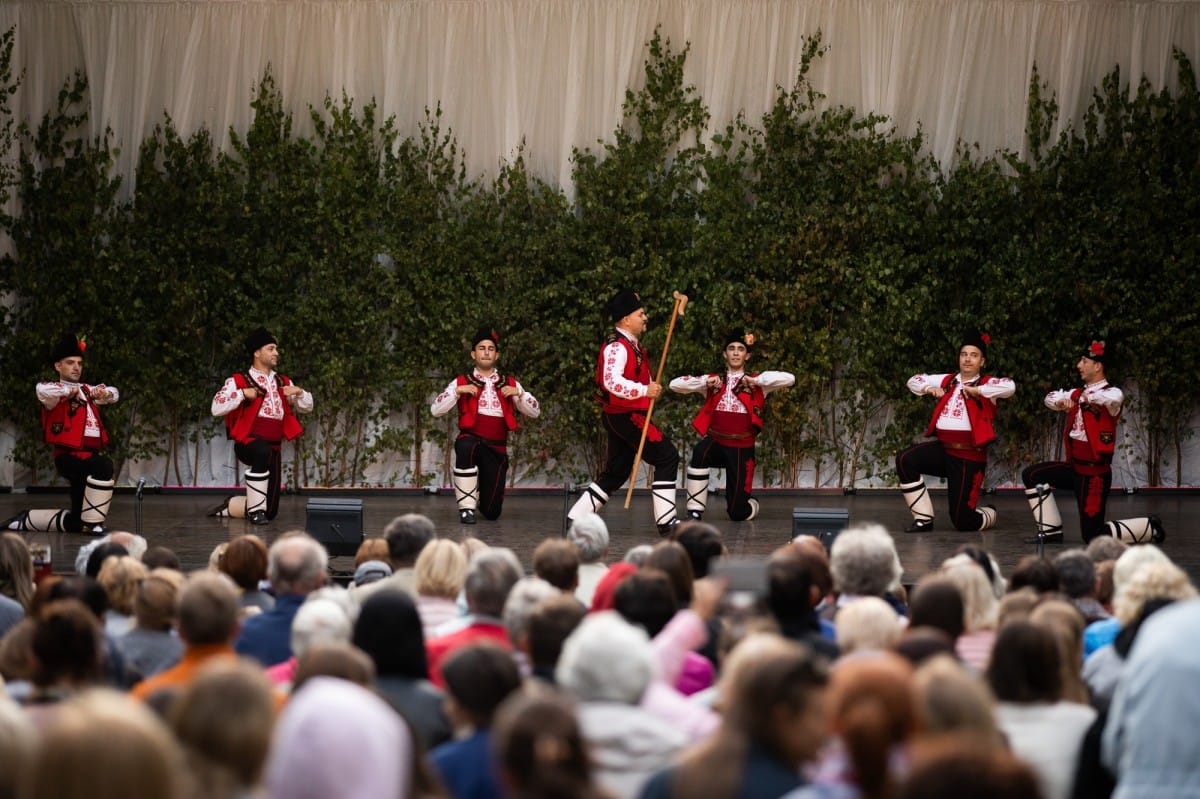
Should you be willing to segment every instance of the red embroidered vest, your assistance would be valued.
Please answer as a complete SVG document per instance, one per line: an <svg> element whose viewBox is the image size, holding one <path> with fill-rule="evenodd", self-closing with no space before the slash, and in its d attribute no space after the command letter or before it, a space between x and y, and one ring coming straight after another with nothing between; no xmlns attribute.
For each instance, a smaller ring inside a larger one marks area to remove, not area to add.
<svg viewBox="0 0 1200 799"><path fill-rule="evenodd" d="M646 350L620 333L613 331L607 338L598 358L595 377L598 388L595 398L603 404L605 413L625 413L638 410L646 410L650 403L650 398L646 396L635 398L624 398L613 395L605 388L603 379L606 362L605 354L609 345L615 341L627 349L626 365L622 375L625 379L647 385L651 382L651 377Z"/></svg>
<svg viewBox="0 0 1200 799"><path fill-rule="evenodd" d="M1092 460L1099 461L1112 456L1115 450L1116 429L1121 413L1111 414L1105 408L1098 406L1089 406L1085 410L1078 401L1084 389L1078 388L1071 393L1072 406L1069 412L1068 420L1064 434L1068 453L1073 443L1089 447L1092 453ZM1074 428L1076 417L1082 414L1083 426L1087 436L1087 442L1078 442L1070 438L1070 432Z"/></svg>
<svg viewBox="0 0 1200 799"><path fill-rule="evenodd" d="M225 420L229 437L239 443L247 443L252 439L251 432L265 397L261 387L251 382L245 374L237 373L233 377L238 388L242 390L251 387L258 389L258 396L253 400L246 402L226 415ZM286 398L282 398L283 414L282 424L283 436L289 442L303 433L303 428ZM293 384L288 377L275 374L276 388L282 396L282 387Z"/></svg>
<svg viewBox="0 0 1200 799"><path fill-rule="evenodd" d="M964 395L963 399L971 427L971 438L973 446L984 447L996 439L993 423L996 411L996 404L985 398L973 398ZM932 417L925 433L926 437L935 436L937 421L952 395L952 385L958 375L950 373L944 380L941 387L946 391L936 404ZM978 379L978 385L984 385L992 380L992 376L984 375Z"/></svg>
<svg viewBox="0 0 1200 799"><path fill-rule="evenodd" d="M751 424L756 434L762 431L763 424L762 416L765 400L765 394L759 386L745 386L741 379L734 387L734 393L747 409ZM709 388L706 393L706 401L691 424L700 436L706 436L711 425L716 408L725 391L725 386L723 382L718 388ZM724 380L727 376L712 374L707 377L717 376ZM751 377L757 377L754 373Z"/></svg>
<svg viewBox="0 0 1200 799"><path fill-rule="evenodd" d="M457 405L459 416L459 429L463 432L474 432L478 419L478 407L479 399L478 395L459 394L457 398ZM508 431L515 431L518 427L518 422L512 398L501 395L499 389L505 386L516 386L515 378L499 375L495 385L503 413L504 424ZM481 392L483 383L465 375L459 375L456 379L456 385L460 386L469 384L476 385Z"/></svg>
<svg viewBox="0 0 1200 799"><path fill-rule="evenodd" d="M87 389L80 385L80 397L60 400L53 409L41 408L41 418L45 442L56 446L79 450L84 448L84 438L87 408L92 409L100 429L100 448L106 447L110 441L97 406L93 402Z"/></svg>

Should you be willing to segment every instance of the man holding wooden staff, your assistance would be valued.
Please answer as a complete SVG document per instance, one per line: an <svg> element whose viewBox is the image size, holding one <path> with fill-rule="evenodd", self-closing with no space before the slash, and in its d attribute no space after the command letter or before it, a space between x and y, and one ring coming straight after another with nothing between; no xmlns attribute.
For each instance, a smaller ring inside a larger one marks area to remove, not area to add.
<svg viewBox="0 0 1200 799"><path fill-rule="evenodd" d="M572 521L588 513L598 512L610 498L611 493L630 479L645 428L641 458L655 470L652 488L652 504L656 527L661 535L668 535L677 524L676 498L679 452L647 418L647 412L664 387L651 376L649 357L639 341L647 326L647 317L640 294L631 290L621 290L605 306L616 328L608 336L598 357L595 378L598 385L597 398L603 405L602 423L608 435L608 460L599 477L587 486L582 495L568 513L568 519Z"/></svg>

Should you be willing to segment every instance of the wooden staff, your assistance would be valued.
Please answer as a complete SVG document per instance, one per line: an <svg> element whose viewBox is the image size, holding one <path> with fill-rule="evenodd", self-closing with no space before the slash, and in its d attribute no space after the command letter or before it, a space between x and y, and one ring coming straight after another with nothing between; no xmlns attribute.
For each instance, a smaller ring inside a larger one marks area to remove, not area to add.
<svg viewBox="0 0 1200 799"><path fill-rule="evenodd" d="M685 314L688 297L677 291L673 291L675 301L659 366L654 382L661 384L662 377L677 317ZM624 508L629 509L636 478L649 428L656 398L651 398L646 414L643 428L628 485Z"/></svg>

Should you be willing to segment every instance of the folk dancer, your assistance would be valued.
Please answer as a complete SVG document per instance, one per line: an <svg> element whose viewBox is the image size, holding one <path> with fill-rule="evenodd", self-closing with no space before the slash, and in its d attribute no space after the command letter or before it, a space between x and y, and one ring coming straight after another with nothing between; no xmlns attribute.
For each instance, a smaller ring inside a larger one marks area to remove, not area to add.
<svg viewBox="0 0 1200 799"><path fill-rule="evenodd" d="M701 520L706 507L710 468L726 468L726 505L729 518L735 521L753 520L759 513L759 501L751 496L755 465L755 439L762 429L765 398L772 391L794 385L796 376L784 371L745 372L755 340L753 334L735 331L727 335L722 355L726 363L726 374L712 373L705 375L676 377L668 386L677 393L704 393L705 403L691 424L703 440L694 448L686 474L687 515L694 520Z"/></svg>
<svg viewBox="0 0 1200 799"><path fill-rule="evenodd" d="M518 428L517 412L533 419L541 415L538 401L513 377L501 374L497 369L499 336L493 329L481 328L473 336L471 354L474 368L470 373L457 376L433 401L430 412L437 418L454 409L458 409L459 433L454 445L455 461L452 477L461 524L475 524L477 511L490 521L499 518L504 498L509 459L507 451L507 435Z"/></svg>

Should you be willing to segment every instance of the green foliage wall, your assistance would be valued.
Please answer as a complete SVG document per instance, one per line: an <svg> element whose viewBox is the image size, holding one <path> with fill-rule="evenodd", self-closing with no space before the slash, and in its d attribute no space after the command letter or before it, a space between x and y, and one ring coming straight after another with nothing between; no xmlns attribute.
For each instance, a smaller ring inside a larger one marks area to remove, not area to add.
<svg viewBox="0 0 1200 799"><path fill-rule="evenodd" d="M427 401L467 363L465 339L481 323L501 330L502 366L541 398L545 413L516 435L513 479L583 480L605 456L591 384L596 350L608 326L601 308L616 289L633 286L646 298L652 325L647 341L657 367L674 289L693 299L674 337L666 377L717 369L723 333L740 326L758 337L754 366L796 372L797 387L772 396L760 457L763 483L845 485L893 481L890 455L921 431L932 406L907 394L902 382L916 371L951 371L963 332L987 330L994 341L989 370L1015 377L1019 393L1003 405L991 481L1012 482L1022 464L1056 454L1061 421L1040 404L1045 390L1078 382L1073 367L1082 344L1099 335L1116 344L1115 379L1138 388L1138 445L1151 484L1197 482L1183 470L1182 449L1196 405L1198 270L1200 234L1200 96L1189 59L1177 52L1180 89L1175 94L1124 84L1117 69L1098 88L1082 126L1050 140L1056 107L1033 74L1029 94L1029 159L962 146L953 165L938 165L915 137L898 136L884 117L828 105L807 74L823 50L819 34L810 39L794 85L761 120L711 121L702 97L683 80L687 53L656 35L648 46L645 86L626 93L624 123L606 143L574 154L573 199L529 172L520 153L489 180L467 175L455 140L432 108L409 136L360 98L330 98L310 112L315 134L301 138L269 72L258 87L250 130L232 132L233 147L218 153L209 130L184 137L167 117L140 146L136 183L127 193L111 175L111 137L82 138L87 85L79 74L66 79L55 109L35 124L13 119L5 100L14 90L10 30L0 46L0 201L15 195L18 212L2 220L14 246L0 273L0 289L9 299L0 328L0 410L22 433L12 457L44 478L51 472L36 426L31 384L48 371L47 348L65 330L89 333L89 373L123 388L112 419L118 462L164 455L163 483L196 474L201 443L220 434L208 405L223 376L246 365L239 343L247 330L264 323L282 339L285 370L317 397L293 466L300 484L356 485L376 458L400 453L416 464L453 435L453 420L431 420ZM670 396L656 406L656 418L684 449L695 402ZM397 484L423 484L443 475L414 469L388 478Z"/></svg>

